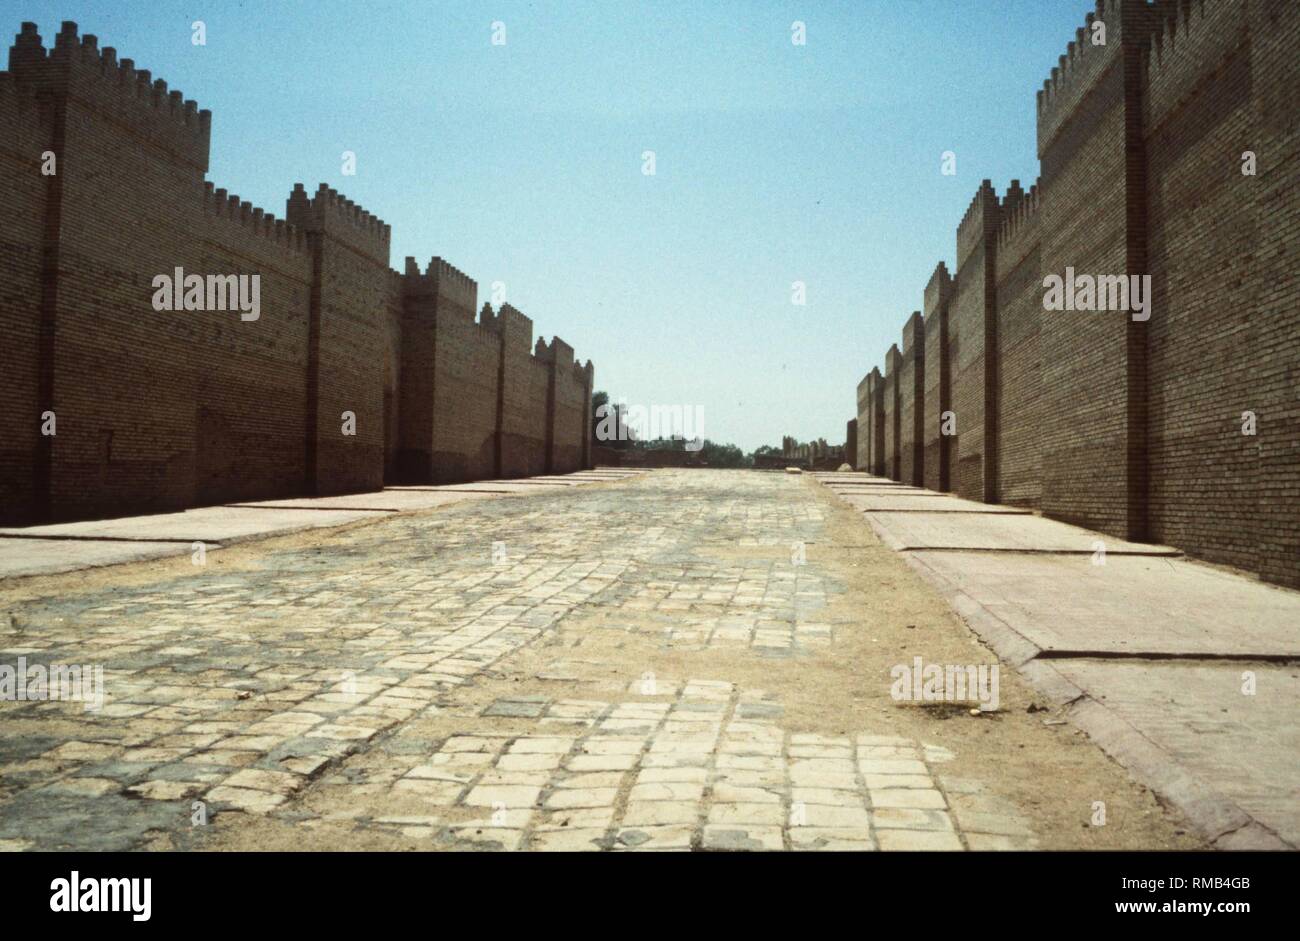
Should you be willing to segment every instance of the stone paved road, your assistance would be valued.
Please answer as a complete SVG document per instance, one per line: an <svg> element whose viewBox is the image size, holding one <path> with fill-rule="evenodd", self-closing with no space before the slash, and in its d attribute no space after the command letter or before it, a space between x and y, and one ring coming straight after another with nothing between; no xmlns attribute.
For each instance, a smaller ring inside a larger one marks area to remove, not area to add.
<svg viewBox="0 0 1300 941"><path fill-rule="evenodd" d="M465 504L266 543L200 568L178 561L110 572L88 582L48 580L5 591L0 609L0 663L102 665L105 697L98 710L69 701L0 701L0 848L19 850L160 848L663 849L991 849L1065 846L1166 848L1197 845L1183 826L1079 734L1031 710L1032 693L1010 670L1003 673L1000 710L977 715L947 702L934 709L892 700L890 666L913 661L988 665L994 658L850 509L802 477L752 472L662 471L634 480Z"/></svg>

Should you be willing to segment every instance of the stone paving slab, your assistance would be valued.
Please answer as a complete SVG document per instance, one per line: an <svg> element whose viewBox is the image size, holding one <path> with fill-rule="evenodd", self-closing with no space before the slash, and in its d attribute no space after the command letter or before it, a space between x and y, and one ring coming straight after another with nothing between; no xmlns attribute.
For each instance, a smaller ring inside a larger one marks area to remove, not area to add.
<svg viewBox="0 0 1300 941"><path fill-rule="evenodd" d="M582 483L599 481L589 481L564 477L552 476L541 476L525 479L504 479L484 481L481 483L496 485L512 485L524 487L549 487L554 488L559 487L576 486Z"/></svg>
<svg viewBox="0 0 1300 941"><path fill-rule="evenodd" d="M861 476L839 475L813 475L819 482L829 486L858 486L881 487L898 487L913 486L901 482L880 478Z"/></svg>
<svg viewBox="0 0 1300 941"><path fill-rule="evenodd" d="M233 507L314 510L350 510L392 512L422 510L470 499L481 499L487 496L463 492L393 488L378 492L310 498L300 498L228 504Z"/></svg>
<svg viewBox="0 0 1300 941"><path fill-rule="evenodd" d="M1292 847L1300 847L1300 814L1296 813L1296 785L1300 773L1300 675L1294 666L1256 663L1084 660L1054 661L1054 668L1125 722L1142 731L1141 736L1167 755L1170 763L1189 772L1199 790L1222 795Z"/></svg>
<svg viewBox="0 0 1300 941"><path fill-rule="evenodd" d="M1022 552L1081 553L1091 556L1101 541L1108 556L1120 553L1153 556L1180 556L1178 550L1162 546L1135 543L1081 529L1058 521L1031 515L961 513L934 514L866 513L866 518L885 544L900 551L945 549L992 550Z"/></svg>
<svg viewBox="0 0 1300 941"><path fill-rule="evenodd" d="M191 543L173 542L97 540L16 538L0 536L0 578L40 575L156 559L192 553ZM216 544L207 544L206 552L219 548Z"/></svg>
<svg viewBox="0 0 1300 941"><path fill-rule="evenodd" d="M891 496L921 496L941 498L945 495L914 487L897 485L892 487L887 487L874 484L848 484L828 483L824 485L833 492L841 494L877 494Z"/></svg>
<svg viewBox="0 0 1300 941"><path fill-rule="evenodd" d="M895 512L974 513L994 515L1030 515L1030 511L1020 508L980 503L943 495L920 493L893 494L886 492L864 494L851 490L839 492L842 497L854 507L865 512Z"/></svg>
<svg viewBox="0 0 1300 941"><path fill-rule="evenodd" d="M847 475L821 476L814 475L814 479L829 487L873 487L906 486L898 482L886 481L863 477L851 477Z"/></svg>
<svg viewBox="0 0 1300 941"><path fill-rule="evenodd" d="M845 487L896 488L903 488L920 489L904 483L887 479L865 476L856 476L835 474L831 475L819 475L813 474L814 478L824 485L834 488Z"/></svg>
<svg viewBox="0 0 1300 941"><path fill-rule="evenodd" d="M945 496L914 488L896 488L890 489L878 488L827 488L837 495L843 497L875 498L892 503L893 501L905 499L940 500Z"/></svg>
<svg viewBox="0 0 1300 941"><path fill-rule="evenodd" d="M1300 657L1300 594L1183 559L1107 555L1105 565L1093 565L1090 556L976 553L917 552L910 555L918 564L1037 647L1058 656L1063 652L1099 652L1113 655L1275 657Z"/></svg>
<svg viewBox="0 0 1300 941"><path fill-rule="evenodd" d="M460 495L482 494L486 496L506 494L520 494L561 489L561 485L551 484L537 485L527 481L477 481L457 484L437 485L401 485L385 488L391 492Z"/></svg>
<svg viewBox="0 0 1300 941"><path fill-rule="evenodd" d="M572 472L566 475L551 475L580 479L606 478L619 479L624 479L637 475L634 473L623 471L599 470L583 470Z"/></svg>
<svg viewBox="0 0 1300 941"><path fill-rule="evenodd" d="M572 482L553 480L530 479L522 480L483 481L465 484L447 485L447 489L455 489L464 488L468 489L479 488L511 488L520 492L526 492L564 489L576 486L582 482Z"/></svg>
<svg viewBox="0 0 1300 941"><path fill-rule="evenodd" d="M835 478L818 480L821 484L833 490L850 489L862 489L892 491L904 490L932 492L924 488L898 482L877 480L879 479L847 480Z"/></svg>
<svg viewBox="0 0 1300 941"><path fill-rule="evenodd" d="M323 526L335 526L364 519L389 515L385 510L321 510L308 513L298 509L276 509L260 507L212 506L171 513L15 528L0 529L0 535L123 539L149 541L172 540L230 543L248 539L288 533Z"/></svg>

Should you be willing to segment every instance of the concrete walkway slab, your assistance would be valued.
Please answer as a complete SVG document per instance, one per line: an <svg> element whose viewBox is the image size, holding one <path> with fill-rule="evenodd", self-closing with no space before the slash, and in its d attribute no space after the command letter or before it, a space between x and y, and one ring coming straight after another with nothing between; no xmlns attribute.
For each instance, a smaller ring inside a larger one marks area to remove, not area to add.
<svg viewBox="0 0 1300 941"><path fill-rule="evenodd" d="M864 494L848 491L840 494L850 505L865 512L967 513L975 513L995 515L1031 515L1030 511L1020 508L978 503L938 494L919 493L891 494L887 492Z"/></svg>
<svg viewBox="0 0 1300 941"><path fill-rule="evenodd" d="M857 482L823 481L824 485L830 489L837 492L843 491L848 492L864 491L877 492L913 492L934 493L922 488L901 484L887 484L867 481Z"/></svg>
<svg viewBox="0 0 1300 941"><path fill-rule="evenodd" d="M908 487L913 486L899 482L878 478L848 478L837 476L826 478L819 478L820 482L828 486L835 487L841 486L889 488L896 487Z"/></svg>
<svg viewBox="0 0 1300 941"><path fill-rule="evenodd" d="M1165 768L1153 767L1149 773L1171 777L1172 768L1183 768L1191 780L1168 780L1168 786L1184 789L1192 799L1211 800L1216 792L1291 846L1300 846L1300 816L1295 813L1296 785L1300 770L1300 677L1295 667L1256 663L1234 663L1071 660L1053 664L1064 676L1136 730L1165 756ZM1225 832L1245 823L1221 807ZM1243 693L1246 672L1254 675L1254 694Z"/></svg>
<svg viewBox="0 0 1300 941"><path fill-rule="evenodd" d="M831 492L844 496L876 496L884 498L916 497L930 499L944 499L945 495L917 488L906 487L885 488L869 487L843 487L831 485L827 485Z"/></svg>
<svg viewBox="0 0 1300 941"><path fill-rule="evenodd" d="M1053 654L1102 652L1121 656L1300 657L1300 595L1184 559L1108 555L1104 565L1093 565L1090 556L937 552L916 552L909 554L924 571L965 596L1042 651Z"/></svg>
<svg viewBox="0 0 1300 941"><path fill-rule="evenodd" d="M0 535L16 535L53 537L130 539L143 541L172 540L230 543L246 539L276 535L323 526L335 526L363 519L386 515L386 510L323 510L306 513L298 509L279 509L252 507L213 506L173 513L46 525L15 529L0 529Z"/></svg>
<svg viewBox="0 0 1300 941"><path fill-rule="evenodd" d="M1168 547L1135 543L1088 531L1060 522L1037 516L988 513L928 514L867 513L865 517L886 544L901 551L921 550L983 550L1093 554L1100 540L1108 557L1120 553L1159 556L1177 556L1182 554Z"/></svg>
<svg viewBox="0 0 1300 941"><path fill-rule="evenodd" d="M470 499L482 499L482 495L447 491L427 491L398 489L394 488L378 492L313 498L301 498L230 504L231 507L265 509L362 511L371 512L396 512L422 510Z"/></svg>
<svg viewBox="0 0 1300 941"><path fill-rule="evenodd" d="M529 481L503 481L481 481L443 485L419 485L392 487L391 490L410 492L461 494L479 493L484 494L518 494L534 492L538 490L557 489L564 485L550 484L537 485Z"/></svg>
<svg viewBox="0 0 1300 941"><path fill-rule="evenodd" d="M192 553L192 547L189 542L174 542L24 538L14 537L0 537L0 578L52 574L82 569L150 560ZM217 550L219 545L208 543L205 551Z"/></svg>

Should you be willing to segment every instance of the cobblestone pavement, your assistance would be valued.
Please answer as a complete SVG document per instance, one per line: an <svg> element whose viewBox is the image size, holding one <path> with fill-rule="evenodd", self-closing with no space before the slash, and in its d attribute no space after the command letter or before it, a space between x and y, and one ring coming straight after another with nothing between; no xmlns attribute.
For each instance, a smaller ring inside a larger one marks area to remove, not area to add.
<svg viewBox="0 0 1300 941"><path fill-rule="evenodd" d="M158 565L158 575L8 595L0 609L0 663L103 666L103 705L37 700L0 702L0 849L265 847L588 850L683 849L1005 849L1040 846L1033 800L1016 799L1044 773L1006 744L1025 780L994 787L1003 754L987 740L1015 732L983 719L941 721L887 701L888 682L861 682L910 651L860 652L890 629L863 600L863 592L923 592L859 520L850 520L834 554L824 549L834 504L806 480L778 474L673 471L627 481L400 515L340 533L269 545L226 569ZM1170 840L1177 831L1116 768L1074 739L1061 744L1113 800ZM866 547L884 572L866 589L855 583L850 553ZM952 621L935 643L972 643ZM1030 736L1056 736L1035 721Z"/></svg>
<svg viewBox="0 0 1300 941"><path fill-rule="evenodd" d="M766 718L773 711L761 695L740 693L727 682L694 680L660 689L656 679L635 680L631 693L668 693L669 700L632 702L500 700L487 710L487 715L535 715L540 721L532 733L452 735L429 757L408 756L392 766L393 791L420 794L439 807L463 806L483 809L483 818L457 821L442 834L443 816L379 817L370 822L416 838L483 841L500 848L581 850L689 848L722 849L962 849L962 843L929 766L952 758L946 751L894 736L833 737L787 733ZM1011 836L1028 835L1023 822L1008 818L1001 826Z"/></svg>

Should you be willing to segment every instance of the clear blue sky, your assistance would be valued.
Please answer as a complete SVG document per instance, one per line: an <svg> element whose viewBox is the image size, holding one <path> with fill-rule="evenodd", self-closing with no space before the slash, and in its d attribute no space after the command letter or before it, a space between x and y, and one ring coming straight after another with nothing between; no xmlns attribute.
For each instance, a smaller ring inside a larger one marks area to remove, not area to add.
<svg viewBox="0 0 1300 941"><path fill-rule="evenodd" d="M704 435L750 449L788 435L842 442L858 382L896 340L939 259L952 266L956 225L983 177L1002 190L1009 179L1035 180L1035 93L1092 5L1091 0L859 0L855 2L648 2L395 2L336 0L256 2L23 0L6 6L8 31L35 20L48 47L64 18L214 112L210 180L282 217L292 183L328 183L393 225L393 264L440 255L478 280L481 306L495 280L544 335L558 334L596 365L597 386L630 403L704 406ZM190 24L200 18L207 26L207 47L192 46ZM342 176L340 153L357 153L357 176ZM944 150L957 153L956 177L939 173ZM791 282L807 283L807 306L791 304ZM791 23L807 23L807 45L791 44ZM506 24L506 45L490 44L493 20ZM643 176L641 154L656 153L656 176Z"/></svg>

